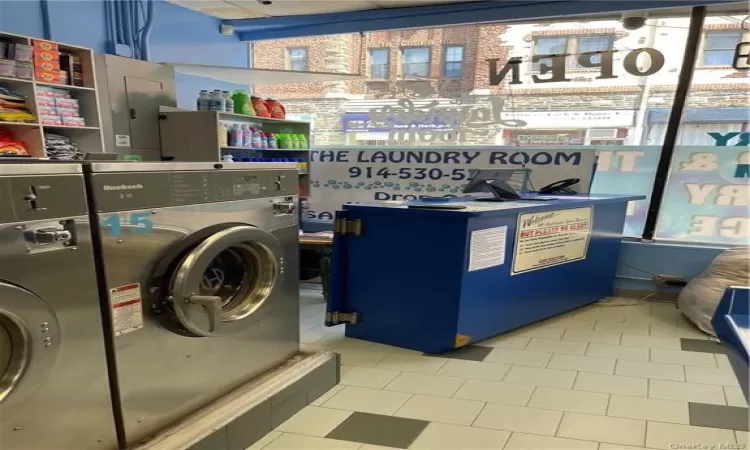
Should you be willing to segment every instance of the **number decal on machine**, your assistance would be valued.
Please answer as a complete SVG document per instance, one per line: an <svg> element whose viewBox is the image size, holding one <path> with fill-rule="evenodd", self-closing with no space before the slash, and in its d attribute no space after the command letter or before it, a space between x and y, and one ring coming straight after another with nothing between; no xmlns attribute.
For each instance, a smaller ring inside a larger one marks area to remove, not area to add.
<svg viewBox="0 0 750 450"><path fill-rule="evenodd" d="M135 213L125 214L124 220L118 215L113 215L101 221L101 227L109 230L109 233L113 236L121 236L123 233L123 226L127 227L132 233L141 234L148 233L153 230L153 223L151 219L151 214L147 212L139 212Z"/></svg>

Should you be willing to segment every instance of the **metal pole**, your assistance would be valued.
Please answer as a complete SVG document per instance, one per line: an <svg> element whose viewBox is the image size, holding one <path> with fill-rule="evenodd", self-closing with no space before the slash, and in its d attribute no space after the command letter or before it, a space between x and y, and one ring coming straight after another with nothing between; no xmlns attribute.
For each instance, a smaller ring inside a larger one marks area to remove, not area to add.
<svg viewBox="0 0 750 450"><path fill-rule="evenodd" d="M647 216L644 227L642 238L646 240L652 240L655 232L658 216L670 169L672 158L679 134L682 116L691 85L697 55L703 30L703 25L706 14L706 6L692 7L690 19L690 25L683 59L671 111L657 168Z"/></svg>

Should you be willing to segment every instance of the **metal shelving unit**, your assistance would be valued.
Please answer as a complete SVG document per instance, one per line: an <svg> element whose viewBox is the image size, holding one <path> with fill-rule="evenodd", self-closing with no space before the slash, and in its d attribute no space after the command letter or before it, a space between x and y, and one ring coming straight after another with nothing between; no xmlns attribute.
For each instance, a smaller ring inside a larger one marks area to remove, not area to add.
<svg viewBox="0 0 750 450"><path fill-rule="evenodd" d="M245 151L271 158L301 158L308 162L309 149L264 149L230 146L222 146L219 134L221 124L234 124L251 125L263 131L278 134L303 134L309 144L311 138L310 123L303 121L275 119L224 112L206 111L174 111L160 112L160 128L163 156L173 158L177 161L220 161L227 152Z"/></svg>
<svg viewBox="0 0 750 450"><path fill-rule="evenodd" d="M172 158L176 161L221 161L223 155L229 153L246 152L247 157L274 158L296 158L305 160L304 167L309 167L309 149L264 149L223 146L219 135L219 128L221 123L252 125L266 132L277 134L303 134L309 144L312 140L310 122L257 117L225 112L203 111L185 111L171 109L160 112L160 132L162 148L162 156ZM309 171L300 167L299 176L300 197L309 196Z"/></svg>

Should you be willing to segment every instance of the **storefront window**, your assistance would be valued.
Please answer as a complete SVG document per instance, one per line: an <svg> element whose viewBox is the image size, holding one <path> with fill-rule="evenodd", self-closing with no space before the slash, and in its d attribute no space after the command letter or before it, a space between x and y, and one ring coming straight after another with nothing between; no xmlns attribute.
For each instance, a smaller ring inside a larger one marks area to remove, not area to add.
<svg viewBox="0 0 750 450"><path fill-rule="evenodd" d="M664 194L655 236L657 239L716 244L747 244L750 240L750 142L750 71L736 70L731 67L735 47L739 41L750 41L750 31L741 28L748 11L732 17L711 7L706 18L691 87L683 114L669 176ZM668 115L662 109L649 110L649 135L658 140L664 137Z"/></svg>
<svg viewBox="0 0 750 450"><path fill-rule="evenodd" d="M363 80L256 87L257 94L282 100L288 111L310 116L315 126L314 146L318 148L353 147L479 147L498 146L520 152L542 149L576 149L599 154L592 189L594 193L650 195L684 54L690 20L687 11L650 10L644 26L634 30L625 29L618 18L579 17L532 22L490 23L423 29L395 30L254 42L254 68L278 68L277 49L294 46L311 48L311 54L325 54L323 72L364 73ZM747 112L748 79L726 68L727 51L735 41L746 13L739 11L715 16L707 23L693 89L679 139L681 145L714 145L710 133L734 133L748 130L738 116ZM630 204L625 233L640 237L648 206L647 200Z"/></svg>

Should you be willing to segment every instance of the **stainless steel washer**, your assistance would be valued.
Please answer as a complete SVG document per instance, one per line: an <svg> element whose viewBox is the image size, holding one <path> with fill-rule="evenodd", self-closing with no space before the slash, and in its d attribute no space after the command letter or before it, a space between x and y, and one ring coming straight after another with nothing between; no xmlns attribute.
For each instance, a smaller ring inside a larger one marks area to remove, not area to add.
<svg viewBox="0 0 750 450"><path fill-rule="evenodd" d="M228 163L95 163L85 168L98 224L94 234L101 244L101 265L113 335L110 343L116 367L116 389L121 407L117 413L128 445L134 445L247 381L287 360L298 351L298 256L297 169L291 164Z"/></svg>
<svg viewBox="0 0 750 450"><path fill-rule="evenodd" d="M94 449L111 450L117 447L107 371L107 366L83 178L79 164L1 164L0 169L0 446L3 450Z"/></svg>

